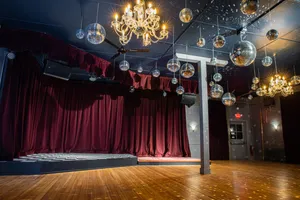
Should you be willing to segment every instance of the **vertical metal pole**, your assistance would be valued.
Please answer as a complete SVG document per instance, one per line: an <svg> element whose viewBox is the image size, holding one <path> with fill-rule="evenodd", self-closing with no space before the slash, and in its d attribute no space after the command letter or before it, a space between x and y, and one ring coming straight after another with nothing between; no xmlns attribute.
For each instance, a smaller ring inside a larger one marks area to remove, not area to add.
<svg viewBox="0 0 300 200"><path fill-rule="evenodd" d="M208 107L208 103L207 82L207 70L206 61L202 61L198 63L198 84L199 88L200 106L200 139L201 159L201 163L200 174L210 174L210 159L209 138L209 122Z"/></svg>

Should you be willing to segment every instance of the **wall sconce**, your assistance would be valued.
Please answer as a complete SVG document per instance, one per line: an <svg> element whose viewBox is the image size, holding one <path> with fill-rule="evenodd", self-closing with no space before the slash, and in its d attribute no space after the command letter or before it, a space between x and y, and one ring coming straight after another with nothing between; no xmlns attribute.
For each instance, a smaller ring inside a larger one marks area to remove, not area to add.
<svg viewBox="0 0 300 200"><path fill-rule="evenodd" d="M272 122L272 125L275 131L278 131L279 129L279 123L277 122Z"/></svg>
<svg viewBox="0 0 300 200"><path fill-rule="evenodd" d="M194 132L197 130L197 125L199 125L195 122L191 122L190 125L191 130Z"/></svg>

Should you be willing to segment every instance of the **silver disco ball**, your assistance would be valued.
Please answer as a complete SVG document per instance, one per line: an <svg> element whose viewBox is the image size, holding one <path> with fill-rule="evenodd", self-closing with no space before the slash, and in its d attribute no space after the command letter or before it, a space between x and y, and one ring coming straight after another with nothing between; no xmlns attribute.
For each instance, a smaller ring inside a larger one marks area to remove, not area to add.
<svg viewBox="0 0 300 200"><path fill-rule="evenodd" d="M85 35L85 33L83 29L78 29L76 32L76 37L79 39L83 39Z"/></svg>
<svg viewBox="0 0 300 200"><path fill-rule="evenodd" d="M233 63L237 66L241 67L248 66L253 63L254 59L255 61L256 55L257 53L256 48L251 42L247 41L238 41L234 46L232 50L232 53L230 53L230 58Z"/></svg>
<svg viewBox="0 0 300 200"><path fill-rule="evenodd" d="M193 65L189 63L184 63L186 64L183 64L180 70L180 73L182 77L186 78L190 78L194 75L195 71L195 69Z"/></svg>
<svg viewBox="0 0 300 200"><path fill-rule="evenodd" d="M192 22L191 21L193 18L193 14L192 10L188 8L185 8L181 10L179 14L179 19L180 17L181 22L186 23Z"/></svg>
<svg viewBox="0 0 300 200"><path fill-rule="evenodd" d="M209 84L210 88L211 87L216 83L213 81L211 81Z"/></svg>
<svg viewBox="0 0 300 200"><path fill-rule="evenodd" d="M299 85L300 83L300 77L296 75L295 74L292 78L291 76L290 82L292 86Z"/></svg>
<svg viewBox="0 0 300 200"><path fill-rule="evenodd" d="M248 96L248 100L252 100L253 98L253 97L250 93Z"/></svg>
<svg viewBox="0 0 300 200"><path fill-rule="evenodd" d="M213 40L213 44L215 48L221 48L225 45L226 41L225 37L221 35L217 35Z"/></svg>
<svg viewBox="0 0 300 200"><path fill-rule="evenodd" d="M222 98L222 103L226 106L231 106L235 104L236 103L236 99L235 95L229 92L228 92L224 94Z"/></svg>
<svg viewBox="0 0 300 200"><path fill-rule="evenodd" d="M256 90L258 89L258 85L254 84L252 84L251 87L251 89L255 91Z"/></svg>
<svg viewBox="0 0 300 200"><path fill-rule="evenodd" d="M174 79L173 77L171 81L172 83L172 84L176 85L178 83L178 79L174 77Z"/></svg>
<svg viewBox="0 0 300 200"><path fill-rule="evenodd" d="M204 47L206 43L206 42L205 38L202 38L202 37L198 39L197 46L200 47Z"/></svg>
<svg viewBox="0 0 300 200"><path fill-rule="evenodd" d="M268 67L272 65L273 61L271 57L269 56L265 56L262 60L262 64L264 67Z"/></svg>
<svg viewBox="0 0 300 200"><path fill-rule="evenodd" d="M93 44L100 44L104 41L106 36L106 32L103 26L97 23L93 23L93 24L88 25L86 29L86 37L89 42Z"/></svg>
<svg viewBox="0 0 300 200"><path fill-rule="evenodd" d="M255 14L259 6L259 4L258 0L242 0L241 5L241 11L243 14L250 15Z"/></svg>
<svg viewBox="0 0 300 200"><path fill-rule="evenodd" d="M167 67L169 71L173 72L177 72L180 68L181 65L179 60L177 58L173 58L169 60L167 64Z"/></svg>
<svg viewBox="0 0 300 200"><path fill-rule="evenodd" d="M143 70L142 66L139 66L137 70L138 73L142 73L143 71Z"/></svg>
<svg viewBox="0 0 300 200"><path fill-rule="evenodd" d="M214 81L216 82L220 82L222 79L222 75L219 73L215 73L213 76Z"/></svg>
<svg viewBox="0 0 300 200"><path fill-rule="evenodd" d="M271 40L276 40L278 38L279 34L279 32L277 30L273 29L272 29L268 31L266 35L266 37L269 39L267 40L273 41Z"/></svg>
<svg viewBox="0 0 300 200"><path fill-rule="evenodd" d="M158 77L160 76L160 71L158 69L154 69L152 72L152 76L157 78Z"/></svg>
<svg viewBox="0 0 300 200"><path fill-rule="evenodd" d="M260 81L258 77L254 77L252 80L253 85L254 84L258 84Z"/></svg>
<svg viewBox="0 0 300 200"><path fill-rule="evenodd" d="M163 97L166 97L167 96L167 92L165 91L163 91Z"/></svg>
<svg viewBox="0 0 300 200"><path fill-rule="evenodd" d="M128 71L130 67L130 65L128 61L124 60L120 62L119 67L121 71Z"/></svg>
<svg viewBox="0 0 300 200"><path fill-rule="evenodd" d="M212 98L216 99L220 99L222 96L224 92L223 88L222 86L218 84L214 84L211 88L210 94Z"/></svg>
<svg viewBox="0 0 300 200"><path fill-rule="evenodd" d="M211 58L210 63L211 65L215 66L217 63L217 59L218 58L215 57Z"/></svg>
<svg viewBox="0 0 300 200"><path fill-rule="evenodd" d="M184 93L185 91L183 87L182 86L178 86L176 89L176 93L179 95L185 94Z"/></svg>

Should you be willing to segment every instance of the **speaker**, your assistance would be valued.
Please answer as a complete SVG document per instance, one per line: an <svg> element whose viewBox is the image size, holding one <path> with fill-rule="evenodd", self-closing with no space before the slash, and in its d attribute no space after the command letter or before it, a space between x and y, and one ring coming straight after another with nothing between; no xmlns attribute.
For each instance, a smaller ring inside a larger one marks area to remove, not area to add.
<svg viewBox="0 0 300 200"><path fill-rule="evenodd" d="M60 79L67 81L69 80L71 75L72 70L73 69L68 66L54 61L48 60L47 61L44 69L44 73L42 74L49 76Z"/></svg>
<svg viewBox="0 0 300 200"><path fill-rule="evenodd" d="M190 107L195 104L197 96L194 94L188 93L186 93L182 95L181 104L188 105L186 106Z"/></svg>

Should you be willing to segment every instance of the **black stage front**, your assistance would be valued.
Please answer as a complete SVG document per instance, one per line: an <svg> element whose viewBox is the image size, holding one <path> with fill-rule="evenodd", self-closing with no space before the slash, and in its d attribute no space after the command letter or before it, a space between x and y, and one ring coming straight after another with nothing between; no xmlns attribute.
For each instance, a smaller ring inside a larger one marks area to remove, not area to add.
<svg viewBox="0 0 300 200"><path fill-rule="evenodd" d="M0 175L26 175L41 174L63 172L81 170L95 169L117 167L137 165L137 157L129 154L97 154L75 153L48 153L46 154L34 154L18 158L11 161L0 161Z"/></svg>

